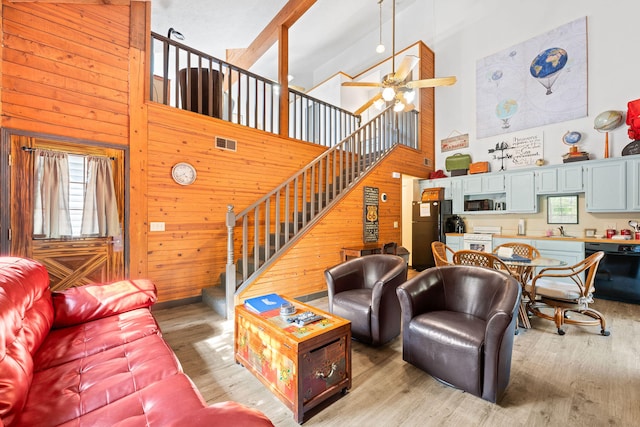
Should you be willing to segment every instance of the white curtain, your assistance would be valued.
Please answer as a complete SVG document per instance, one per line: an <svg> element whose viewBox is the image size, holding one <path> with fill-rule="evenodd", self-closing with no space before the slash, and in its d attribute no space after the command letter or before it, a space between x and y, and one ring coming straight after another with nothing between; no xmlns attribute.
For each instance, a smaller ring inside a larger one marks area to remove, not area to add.
<svg viewBox="0 0 640 427"><path fill-rule="evenodd" d="M81 235L100 236L102 237L107 236L115 237L120 235L120 229L117 205L111 162L108 157L87 157L88 172L88 176L84 202L81 231Z"/></svg>
<svg viewBox="0 0 640 427"><path fill-rule="evenodd" d="M68 237L72 235L72 231L69 207L69 173L68 158L65 153L36 149L35 153L36 157L35 164L34 234L46 238L53 238Z"/></svg>

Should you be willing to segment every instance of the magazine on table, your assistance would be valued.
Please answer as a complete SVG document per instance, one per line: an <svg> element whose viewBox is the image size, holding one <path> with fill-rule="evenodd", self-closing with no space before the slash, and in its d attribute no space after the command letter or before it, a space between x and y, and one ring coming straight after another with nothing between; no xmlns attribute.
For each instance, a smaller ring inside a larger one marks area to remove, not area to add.
<svg viewBox="0 0 640 427"><path fill-rule="evenodd" d="M288 302L277 294L273 293L274 294L263 295L265 296L256 297L245 300L244 304L246 308L256 313L263 313L271 310L278 309L284 304Z"/></svg>

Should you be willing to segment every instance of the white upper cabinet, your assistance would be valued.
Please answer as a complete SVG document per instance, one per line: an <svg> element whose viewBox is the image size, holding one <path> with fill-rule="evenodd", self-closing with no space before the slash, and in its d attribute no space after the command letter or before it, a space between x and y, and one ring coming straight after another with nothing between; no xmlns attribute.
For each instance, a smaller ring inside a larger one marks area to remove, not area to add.
<svg viewBox="0 0 640 427"><path fill-rule="evenodd" d="M615 161L597 162L592 162L585 166L587 172L586 195L586 211L591 212L616 212L627 211L627 162L623 159L616 159Z"/></svg>
<svg viewBox="0 0 640 427"><path fill-rule="evenodd" d="M476 176L468 176L463 181L463 194L468 195L498 193L503 193L505 190L504 174L479 174Z"/></svg>
<svg viewBox="0 0 640 427"><path fill-rule="evenodd" d="M523 172L509 173L505 176L506 182L506 209L508 212L521 213L536 213L538 209L537 206L537 199L535 191L535 177L533 171L525 171Z"/></svg>
<svg viewBox="0 0 640 427"><path fill-rule="evenodd" d="M536 189L536 194L540 195L549 194L567 194L584 192L584 173L582 165L569 165L565 164L561 166L539 169L535 171Z"/></svg>

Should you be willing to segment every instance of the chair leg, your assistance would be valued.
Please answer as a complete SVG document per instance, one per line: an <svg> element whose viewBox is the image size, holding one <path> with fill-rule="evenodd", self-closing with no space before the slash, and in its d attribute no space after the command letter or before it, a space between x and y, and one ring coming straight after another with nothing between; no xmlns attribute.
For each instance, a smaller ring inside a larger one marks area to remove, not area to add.
<svg viewBox="0 0 640 427"><path fill-rule="evenodd" d="M561 307L555 307L554 315L554 319L557 329L558 334L561 335L565 335L565 331L561 328L564 322L564 316L565 310Z"/></svg>
<svg viewBox="0 0 640 427"><path fill-rule="evenodd" d="M601 327L601 334L604 336L609 336L611 332L606 329L606 321L604 316L598 311L594 309L590 308L587 309L581 312L581 313L597 320L599 320Z"/></svg>

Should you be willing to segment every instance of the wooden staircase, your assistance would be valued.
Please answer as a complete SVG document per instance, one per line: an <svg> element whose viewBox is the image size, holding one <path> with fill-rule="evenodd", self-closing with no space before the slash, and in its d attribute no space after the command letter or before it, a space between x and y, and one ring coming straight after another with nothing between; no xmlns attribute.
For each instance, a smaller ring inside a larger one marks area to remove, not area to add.
<svg viewBox="0 0 640 427"><path fill-rule="evenodd" d="M228 238L227 269L220 274L220 286L203 289L202 300L221 315L232 318L235 294L249 286L257 277L274 263L279 256L303 237L339 201L398 144L414 147L417 141L417 134L403 129L397 125L411 122L404 115L410 115L417 121L416 112L396 113L390 107L344 140L315 159L289 179L238 214L234 212L232 204L228 206L227 220ZM234 238L236 232L242 232L241 239ZM240 241L239 251L234 246L234 241Z"/></svg>

